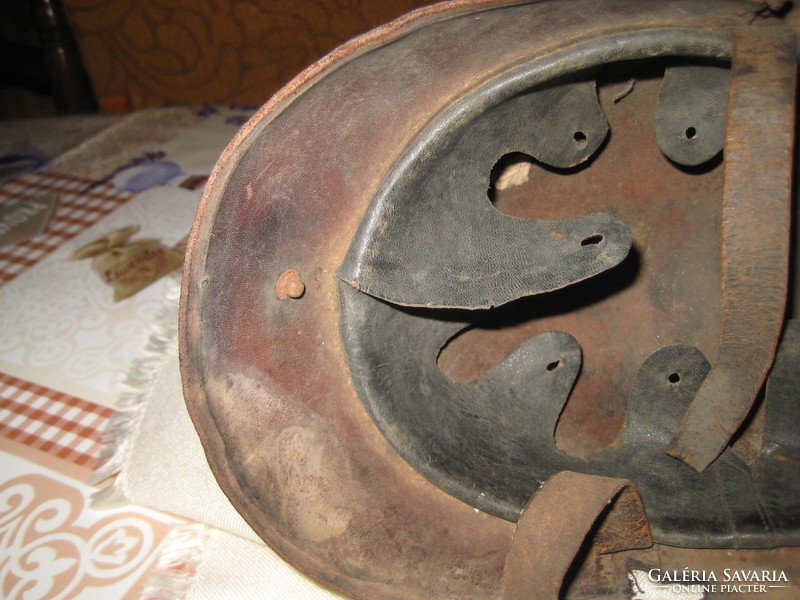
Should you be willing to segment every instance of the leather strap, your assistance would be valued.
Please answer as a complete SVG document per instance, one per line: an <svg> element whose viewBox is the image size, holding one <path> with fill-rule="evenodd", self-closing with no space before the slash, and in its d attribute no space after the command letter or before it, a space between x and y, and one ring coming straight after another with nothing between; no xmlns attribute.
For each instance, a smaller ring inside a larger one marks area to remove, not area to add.
<svg viewBox="0 0 800 600"><path fill-rule="evenodd" d="M783 321L787 292L796 75L797 66L795 33L786 27L741 27L734 32L734 51L729 91L725 147L725 173L722 212L722 309L720 349L718 359L684 415L680 428L668 452L701 472L718 457L747 416L772 364Z"/></svg>
<svg viewBox="0 0 800 600"><path fill-rule="evenodd" d="M578 554L585 539L596 523L600 524L593 539L596 552L602 554L625 550L644 548L653 545L650 530L639 495L632 483L626 480L581 474L570 471L563 471L548 479L527 505L514 532L511 547L506 558L503 581L503 600L557 600L564 582L564 577Z"/></svg>

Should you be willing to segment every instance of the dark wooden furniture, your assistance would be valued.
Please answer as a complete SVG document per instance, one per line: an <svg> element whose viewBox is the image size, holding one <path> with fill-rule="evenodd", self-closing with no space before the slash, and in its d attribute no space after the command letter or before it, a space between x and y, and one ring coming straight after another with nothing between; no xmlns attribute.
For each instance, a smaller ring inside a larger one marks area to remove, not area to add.
<svg viewBox="0 0 800 600"><path fill-rule="evenodd" d="M15 7L8 5L4 10L16 10L16 18L29 18L35 31L34 39L22 41L18 35L13 39L0 39L0 50L4 59L0 63L0 87L21 87L52 96L59 114L96 112L98 107L88 75L85 69L67 17L59 0L34 0Z"/></svg>

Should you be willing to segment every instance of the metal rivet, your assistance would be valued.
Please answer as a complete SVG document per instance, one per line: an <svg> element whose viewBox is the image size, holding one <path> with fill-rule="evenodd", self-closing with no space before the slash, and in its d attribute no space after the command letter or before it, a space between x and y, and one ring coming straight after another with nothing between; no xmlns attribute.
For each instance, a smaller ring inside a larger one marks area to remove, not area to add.
<svg viewBox="0 0 800 600"><path fill-rule="evenodd" d="M292 269L288 269L279 276L276 285L276 293L278 297L283 300L290 298L297 299L302 297L305 291L305 286L297 270Z"/></svg>

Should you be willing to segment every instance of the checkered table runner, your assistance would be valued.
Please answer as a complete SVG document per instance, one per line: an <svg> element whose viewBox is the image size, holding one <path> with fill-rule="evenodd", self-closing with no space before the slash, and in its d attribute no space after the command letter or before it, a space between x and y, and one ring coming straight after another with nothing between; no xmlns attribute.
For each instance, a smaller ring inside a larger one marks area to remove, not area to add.
<svg viewBox="0 0 800 600"><path fill-rule="evenodd" d="M114 410L0 372L0 435L41 450L82 466L95 468L96 456L102 444L103 430Z"/></svg>
<svg viewBox="0 0 800 600"><path fill-rule="evenodd" d="M60 193L60 199L54 216L46 233L9 247L0 248L0 285L7 283L51 253L65 241L72 238L133 197L134 193L119 190L109 182L98 183L91 180L55 173L39 172L28 174L15 180L7 182L0 188L0 207L13 199L30 199L45 193Z"/></svg>
<svg viewBox="0 0 800 600"><path fill-rule="evenodd" d="M112 409L0 372L0 435L39 449L82 466L94 467L106 423L113 413ZM49 193L58 193L60 197L53 219L45 233L12 246L0 248L0 286L10 281L57 249L61 244L77 235L132 198L135 194L115 188L112 184L50 172L36 172L5 183L0 188L0 207L13 199L30 199Z"/></svg>

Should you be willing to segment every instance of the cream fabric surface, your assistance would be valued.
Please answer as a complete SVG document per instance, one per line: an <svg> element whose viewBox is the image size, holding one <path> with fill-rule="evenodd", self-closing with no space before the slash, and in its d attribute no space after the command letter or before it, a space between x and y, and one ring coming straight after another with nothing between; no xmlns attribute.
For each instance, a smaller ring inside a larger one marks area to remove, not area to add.
<svg viewBox="0 0 800 600"><path fill-rule="evenodd" d="M106 467L99 470L97 479L101 479L113 471L117 472L114 484L96 496L95 507L112 506L128 503L157 509L210 526L198 552L196 572L183 587L176 580L172 597L190 600L288 600L333 600L344 598L322 588L292 568L263 543L232 506L217 484L206 461L202 447L186 410L182 394L177 352L177 326L178 282L173 280L173 288L168 295L161 320L145 354L130 374L133 390L126 400L130 407L117 422L118 431L110 433L113 440L109 449L114 455L105 457ZM161 580L161 587L170 587Z"/></svg>
<svg viewBox="0 0 800 600"><path fill-rule="evenodd" d="M199 566L193 583L184 600L232 599L241 600L320 600L343 599L344 597L327 591L292 569L263 544L258 544L217 529L210 531L203 561Z"/></svg>

